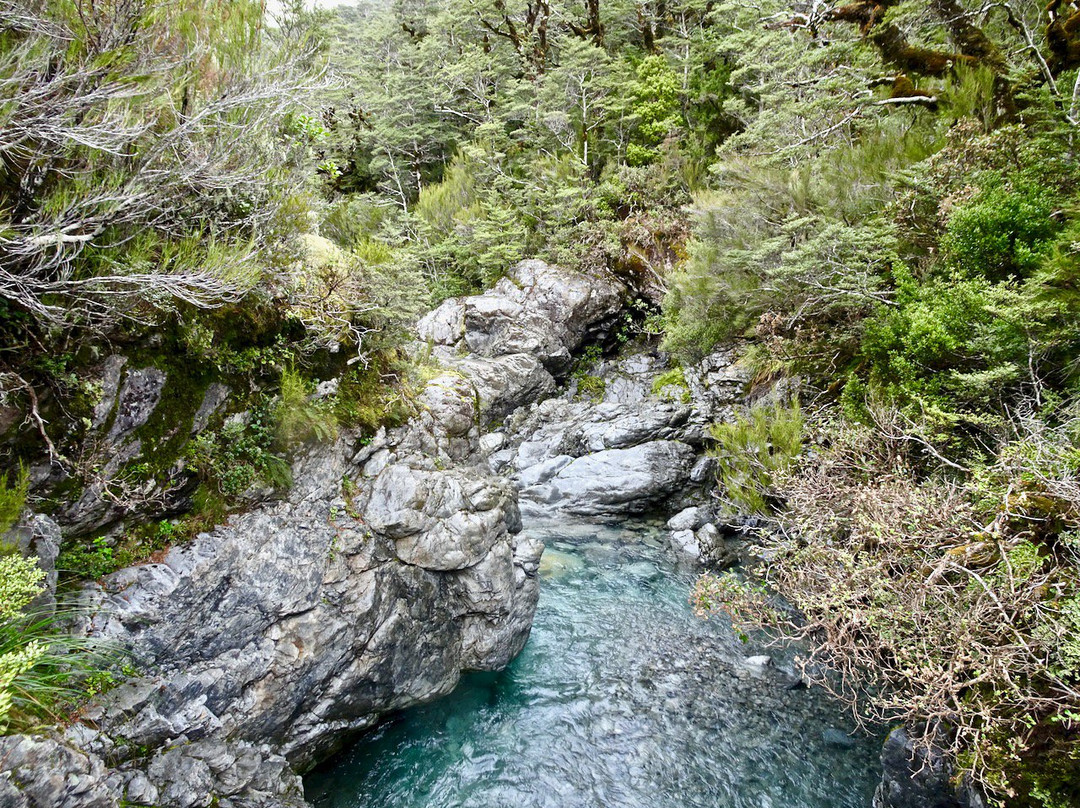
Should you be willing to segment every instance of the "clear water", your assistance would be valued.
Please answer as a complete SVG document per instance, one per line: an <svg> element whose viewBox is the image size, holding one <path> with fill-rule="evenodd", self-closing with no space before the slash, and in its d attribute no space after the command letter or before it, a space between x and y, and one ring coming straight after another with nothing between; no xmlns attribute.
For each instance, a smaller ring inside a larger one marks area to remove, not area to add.
<svg viewBox="0 0 1080 808"><path fill-rule="evenodd" d="M618 527L586 526L533 528L546 542L540 602L533 631L525 650L504 673L467 676L451 696L390 719L335 759L306 778L307 797L319 808L669 808L866 808L872 799L880 740L847 734L852 728L840 709L814 690L792 689L787 662L771 650L777 667L758 670L744 660L762 649L740 643L722 620L700 621L686 602L693 575L678 569L668 558L655 530L643 525Z"/></svg>

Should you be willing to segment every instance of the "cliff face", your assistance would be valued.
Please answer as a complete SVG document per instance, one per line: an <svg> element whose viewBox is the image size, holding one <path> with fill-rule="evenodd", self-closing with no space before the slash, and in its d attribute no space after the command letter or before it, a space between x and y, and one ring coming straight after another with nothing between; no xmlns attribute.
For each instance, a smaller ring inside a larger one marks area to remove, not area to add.
<svg viewBox="0 0 1080 808"><path fill-rule="evenodd" d="M489 471L479 443L487 421L552 391L582 340L609 327L622 307L621 288L536 262L524 262L488 294L440 307L440 335L420 329L442 364L421 395L421 414L402 428L381 432L364 447L348 436L312 449L293 464L294 486L285 499L262 504L169 553L159 562L121 570L84 592L92 633L129 649L142 676L114 690L61 737L0 739L0 804L35 806L117 805L121 802L162 806L301 804L298 772L389 712L449 693L464 670L496 670L506 665L526 642L536 604L540 543L517 540L520 523L515 488Z"/></svg>

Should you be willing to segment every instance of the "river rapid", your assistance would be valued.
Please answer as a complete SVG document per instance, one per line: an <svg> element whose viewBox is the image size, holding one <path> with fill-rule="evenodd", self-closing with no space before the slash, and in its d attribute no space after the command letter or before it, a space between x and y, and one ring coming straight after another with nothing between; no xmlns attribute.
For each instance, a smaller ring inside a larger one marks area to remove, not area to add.
<svg viewBox="0 0 1080 808"><path fill-rule="evenodd" d="M320 808L867 808L879 773L880 739L858 734L840 708L817 691L795 686L789 659L781 652L740 641L723 619L702 620L694 615L687 599L695 573L675 565L658 526L642 522L616 526L593 524L531 526L527 531L545 542L539 607L528 645L508 669L500 673L468 675L451 696L389 719L304 780L307 798ZM773 666L749 665L746 659L762 652L772 655Z"/></svg>

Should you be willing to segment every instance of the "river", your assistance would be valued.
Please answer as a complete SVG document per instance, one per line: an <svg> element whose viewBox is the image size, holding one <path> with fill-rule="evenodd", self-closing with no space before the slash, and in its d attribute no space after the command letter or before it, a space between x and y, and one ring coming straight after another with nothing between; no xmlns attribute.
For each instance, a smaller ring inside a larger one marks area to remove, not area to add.
<svg viewBox="0 0 1080 808"><path fill-rule="evenodd" d="M673 563L659 527L642 522L613 526L591 524L530 527L545 543L540 602L530 640L518 658L502 674L469 674L449 697L391 718L305 779L307 798L320 808L867 808L879 773L880 739L858 734L840 708L816 690L792 686L790 660L776 650L741 642L722 619L703 620L693 615L687 600L694 574ZM769 652L775 664L764 668L746 663L747 657Z"/></svg>

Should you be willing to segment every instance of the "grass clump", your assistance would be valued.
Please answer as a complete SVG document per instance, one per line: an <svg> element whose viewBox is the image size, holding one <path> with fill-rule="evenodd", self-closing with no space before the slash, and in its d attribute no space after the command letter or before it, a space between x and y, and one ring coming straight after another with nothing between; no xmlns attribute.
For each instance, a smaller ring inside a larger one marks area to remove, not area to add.
<svg viewBox="0 0 1080 808"><path fill-rule="evenodd" d="M280 398L274 413L277 444L287 450L309 441L325 442L334 439L339 431L334 411L328 406L312 399L311 383L292 368L283 370L280 386Z"/></svg>
<svg viewBox="0 0 1080 808"><path fill-rule="evenodd" d="M8 472L0 474L0 533L7 531L19 518L26 501L26 497L29 489L29 477L28 470L21 464L12 477Z"/></svg>
<svg viewBox="0 0 1080 808"><path fill-rule="evenodd" d="M65 616L62 612L35 610L33 603L44 591L46 575L34 559L15 554L0 556L0 734L32 730L45 724L59 722L88 692L87 683L102 681L108 661L100 650L87 640L68 636L61 631L60 625Z"/></svg>

